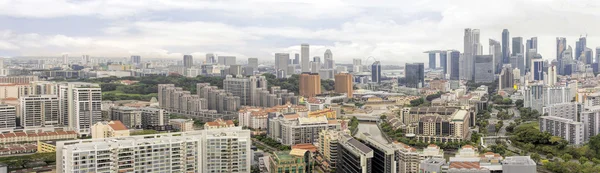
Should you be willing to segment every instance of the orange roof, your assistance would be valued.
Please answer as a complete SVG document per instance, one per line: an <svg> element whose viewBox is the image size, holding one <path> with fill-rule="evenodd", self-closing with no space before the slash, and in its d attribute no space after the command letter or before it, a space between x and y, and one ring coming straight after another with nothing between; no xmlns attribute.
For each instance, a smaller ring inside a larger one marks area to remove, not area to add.
<svg viewBox="0 0 600 173"><path fill-rule="evenodd" d="M478 162L451 162L449 167L451 168L462 169L479 169L480 167L480 163Z"/></svg>
<svg viewBox="0 0 600 173"><path fill-rule="evenodd" d="M317 147L309 143L304 143L302 144L297 144L291 147L293 149L301 149L311 151L309 152L313 153L317 151Z"/></svg>
<svg viewBox="0 0 600 173"><path fill-rule="evenodd" d="M9 98L5 98L2 100L19 100L17 98L11 97L7 97Z"/></svg>
<svg viewBox="0 0 600 173"><path fill-rule="evenodd" d="M439 147L437 145L433 144L429 144L428 147Z"/></svg>
<svg viewBox="0 0 600 173"><path fill-rule="evenodd" d="M16 132L15 135L18 136L26 136L28 135L24 132Z"/></svg>
<svg viewBox="0 0 600 173"><path fill-rule="evenodd" d="M114 130L117 131L124 130L128 130L127 128L121 121L117 120L114 120L107 124Z"/></svg>
<svg viewBox="0 0 600 173"><path fill-rule="evenodd" d="M461 148L472 148L474 147L470 145L466 145Z"/></svg>
<svg viewBox="0 0 600 173"><path fill-rule="evenodd" d="M299 117L299 115L297 114L287 114L289 115L284 115L284 118L287 119L295 119Z"/></svg>

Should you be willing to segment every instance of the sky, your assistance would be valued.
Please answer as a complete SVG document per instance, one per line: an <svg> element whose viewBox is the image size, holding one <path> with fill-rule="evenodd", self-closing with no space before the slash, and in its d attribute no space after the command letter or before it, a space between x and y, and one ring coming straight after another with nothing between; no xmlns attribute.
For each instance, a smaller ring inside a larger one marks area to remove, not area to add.
<svg viewBox="0 0 600 173"><path fill-rule="evenodd" d="M166 0L0 0L0 57L34 56L60 56L67 53L71 57L79 57L85 53L93 57L127 57L138 54L144 58L164 58L181 59L184 54L192 54L196 60L203 60L207 52L222 55L237 56L238 62L243 62L249 57L257 57L261 61L273 61L274 53L299 53L302 42L310 44L310 57L323 55L326 49L330 49L337 63L351 63L352 59L363 59L363 63L379 59L384 65L411 62L428 62L428 55L422 51L455 49L463 52L463 36L465 28L481 29L481 42L484 46L484 54L488 53L488 39L501 40L502 29L509 29L511 37L538 37L538 51L546 59L554 59L556 55L555 46L557 37L566 37L568 44L575 48L575 41L581 35L587 35L588 47L594 49L600 45L600 1L595 0L384 0Z"/></svg>

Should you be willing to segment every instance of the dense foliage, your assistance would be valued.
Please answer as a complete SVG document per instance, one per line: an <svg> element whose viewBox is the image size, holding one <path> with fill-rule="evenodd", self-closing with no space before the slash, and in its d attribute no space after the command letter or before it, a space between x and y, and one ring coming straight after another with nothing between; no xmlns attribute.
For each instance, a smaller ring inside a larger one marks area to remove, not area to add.
<svg viewBox="0 0 600 173"><path fill-rule="evenodd" d="M34 166L34 165L38 165L38 163L44 165L54 165L56 161L56 155L55 151L50 153L36 153L31 155L19 156L0 157L0 163L4 163L8 165L10 171L11 170L35 167Z"/></svg>
<svg viewBox="0 0 600 173"><path fill-rule="evenodd" d="M258 135L253 137L257 138L256 139L269 146L275 148L279 150L290 150L291 148L292 147L288 146L282 144L271 138L266 136L267 135Z"/></svg>
<svg viewBox="0 0 600 173"><path fill-rule="evenodd" d="M352 117L348 125L349 125L349 128L352 133L354 133L358 130L358 126L359 122L357 118L356 117Z"/></svg>

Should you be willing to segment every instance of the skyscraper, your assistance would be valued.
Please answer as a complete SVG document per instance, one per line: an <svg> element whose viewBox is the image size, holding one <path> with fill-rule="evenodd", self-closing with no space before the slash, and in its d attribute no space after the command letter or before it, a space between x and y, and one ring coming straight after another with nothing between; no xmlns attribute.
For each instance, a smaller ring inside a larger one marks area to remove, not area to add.
<svg viewBox="0 0 600 173"><path fill-rule="evenodd" d="M494 70L494 65L493 56L491 55L476 55L475 58L475 63L474 82L477 83L489 83L494 81L494 73L493 68Z"/></svg>
<svg viewBox="0 0 600 173"><path fill-rule="evenodd" d="M248 58L248 66L253 68L253 70L256 70L258 67L258 58Z"/></svg>
<svg viewBox="0 0 600 173"><path fill-rule="evenodd" d="M499 90L507 88L513 88L514 82L514 80L513 69L512 69L510 64L505 64L499 76Z"/></svg>
<svg viewBox="0 0 600 173"><path fill-rule="evenodd" d="M538 47L538 41L537 37L533 37L529 39L528 39L526 43L526 50L531 49L536 49L537 51Z"/></svg>
<svg viewBox="0 0 600 173"><path fill-rule="evenodd" d="M405 68L405 70L406 86L410 88L420 88L424 87L424 64L422 63L406 63Z"/></svg>
<svg viewBox="0 0 600 173"><path fill-rule="evenodd" d="M461 79L472 80L473 80L474 76L474 56L482 54L482 46L479 41L480 33L479 29L474 29L466 28L464 34L464 50L463 55L465 55L460 57L463 58L462 63L460 69L463 70Z"/></svg>
<svg viewBox="0 0 600 173"><path fill-rule="evenodd" d="M535 59L537 60L533 60L532 64L533 66L531 71L534 80L538 80L540 81L545 80L544 75L546 73L544 70L544 69L546 66L547 62L541 59Z"/></svg>
<svg viewBox="0 0 600 173"><path fill-rule="evenodd" d="M130 60L131 62L131 64L139 65L141 61L141 56L137 55L132 55Z"/></svg>
<svg viewBox="0 0 600 173"><path fill-rule="evenodd" d="M234 96L240 97L240 105L255 106L257 103L258 95L256 89L258 88L267 89L267 79L263 76L251 76L247 78L243 77L241 78L237 78L233 76L228 75L223 82L223 88L226 92L230 93Z"/></svg>
<svg viewBox="0 0 600 173"><path fill-rule="evenodd" d="M361 59L353 59L353 72L362 72L362 64Z"/></svg>
<svg viewBox="0 0 600 173"><path fill-rule="evenodd" d="M63 64L69 64L68 57L69 59L68 54L63 54L62 56L63 60Z"/></svg>
<svg viewBox="0 0 600 173"><path fill-rule="evenodd" d="M505 64L509 64L511 52L510 54L510 34L508 30L509 29L504 29L502 33L502 53L503 63Z"/></svg>
<svg viewBox="0 0 600 173"><path fill-rule="evenodd" d="M589 48L586 47L584 50L583 54L582 54L585 58L586 59L581 59L581 61L582 61L586 64L592 64L594 59L593 58L593 50Z"/></svg>
<svg viewBox="0 0 600 173"><path fill-rule="evenodd" d="M236 65L236 57L234 56L218 56L218 64L225 65L225 66Z"/></svg>
<svg viewBox="0 0 600 173"><path fill-rule="evenodd" d="M596 47L596 51L595 62L600 64L600 47Z"/></svg>
<svg viewBox="0 0 600 173"><path fill-rule="evenodd" d="M587 45L586 37L580 37L578 41L576 42L575 57L574 57L576 60L583 61L579 58L581 58L581 55L583 55Z"/></svg>
<svg viewBox="0 0 600 173"><path fill-rule="evenodd" d="M429 64L428 68L431 69L435 69L436 67L436 53L434 52L430 52L429 54L428 52L429 58L429 62L428 66Z"/></svg>
<svg viewBox="0 0 600 173"><path fill-rule="evenodd" d="M300 54L296 53L295 53L295 57L293 61L294 66L295 65L300 64Z"/></svg>
<svg viewBox="0 0 600 173"><path fill-rule="evenodd" d="M313 62L316 62L320 64L323 63L321 61L321 57L320 56L316 56L314 57L313 58Z"/></svg>
<svg viewBox="0 0 600 173"><path fill-rule="evenodd" d="M320 71L321 64L318 62L310 62L311 67L310 71L312 72L310 73L317 73L317 75Z"/></svg>
<svg viewBox="0 0 600 173"><path fill-rule="evenodd" d="M381 66L380 61L375 61L371 66L371 81L377 83L381 83Z"/></svg>
<svg viewBox="0 0 600 173"><path fill-rule="evenodd" d="M275 56L275 70L281 70L285 71L286 75L288 73L287 70L287 68L289 63L290 57L289 53L276 53Z"/></svg>
<svg viewBox="0 0 600 173"><path fill-rule="evenodd" d="M205 64L212 64L216 63L215 59L215 55L213 54L209 54L211 53L207 54L206 55L205 60Z"/></svg>
<svg viewBox="0 0 600 173"><path fill-rule="evenodd" d="M101 88L98 84L74 82L59 86L59 95L61 103L59 105L64 117L63 119L63 123L68 126L79 134L79 136L89 136L91 132L91 126L102 120L102 112L101 108L102 98Z"/></svg>
<svg viewBox="0 0 600 173"><path fill-rule="evenodd" d="M523 38L521 37L513 37L512 40L512 55L514 56L518 54L525 54L524 50L523 42ZM521 70L523 70L522 68Z"/></svg>
<svg viewBox="0 0 600 173"><path fill-rule="evenodd" d="M184 55L183 58L183 64L185 68L191 68L193 65L193 59L192 55Z"/></svg>
<svg viewBox="0 0 600 173"><path fill-rule="evenodd" d="M335 75L335 92L338 93L346 93L349 99L353 97L353 85L352 74L346 73L340 73Z"/></svg>
<svg viewBox="0 0 600 173"><path fill-rule="evenodd" d="M460 52L458 51L451 51L450 54L450 64L449 68L450 80L459 80L459 72L460 68L459 64L460 56Z"/></svg>
<svg viewBox="0 0 600 173"><path fill-rule="evenodd" d="M332 52L328 49L327 49L324 54L324 65L325 69L334 69L335 64L334 64Z"/></svg>
<svg viewBox="0 0 600 173"><path fill-rule="evenodd" d="M492 39L489 39L489 54L492 55L493 60L494 64L493 70L495 74L499 74L503 63L502 50L500 42L497 41Z"/></svg>
<svg viewBox="0 0 600 173"><path fill-rule="evenodd" d="M440 64L443 69L443 73L446 74L448 74L447 55L447 51L441 51L439 52L440 60Z"/></svg>
<svg viewBox="0 0 600 173"><path fill-rule="evenodd" d="M310 67L309 50L309 44L301 44L301 68L303 73L306 72L310 72Z"/></svg>
<svg viewBox="0 0 600 173"><path fill-rule="evenodd" d="M557 70L555 65L549 65L547 73L547 79L546 77L547 85L550 86L554 86L556 84L557 78Z"/></svg>
<svg viewBox="0 0 600 173"><path fill-rule="evenodd" d="M91 59L89 55L82 55L82 61L84 65L86 65L90 63L91 63Z"/></svg>

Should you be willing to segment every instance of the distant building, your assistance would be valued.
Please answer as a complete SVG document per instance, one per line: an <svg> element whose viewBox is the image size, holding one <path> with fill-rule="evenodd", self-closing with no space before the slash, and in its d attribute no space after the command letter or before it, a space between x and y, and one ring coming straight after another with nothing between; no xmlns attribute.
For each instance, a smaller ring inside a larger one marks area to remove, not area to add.
<svg viewBox="0 0 600 173"><path fill-rule="evenodd" d="M347 73L340 73L335 75L335 92L338 93L346 93L348 97L349 98L353 98L353 78L351 74Z"/></svg>
<svg viewBox="0 0 600 173"><path fill-rule="evenodd" d="M341 127L339 120L327 120L325 116L319 117L308 118L300 117L296 114L291 115L282 115L269 119L268 124L268 136L278 141L285 145L292 145L304 143L313 143L318 141L318 133L323 130L330 129L340 129Z"/></svg>
<svg viewBox="0 0 600 173"><path fill-rule="evenodd" d="M449 69L450 69L448 73L450 77L450 80L459 80L459 76L460 68L459 63L460 65L460 52L456 51L451 51L450 54L450 60Z"/></svg>
<svg viewBox="0 0 600 173"><path fill-rule="evenodd" d="M234 56L218 56L218 64L225 65L225 66L236 65L236 57Z"/></svg>
<svg viewBox="0 0 600 173"><path fill-rule="evenodd" d="M111 120L118 120L128 128L133 129L137 128L141 128L142 124L141 112L138 108L119 106L121 107L114 107L109 110L111 110L110 114Z"/></svg>
<svg viewBox="0 0 600 173"><path fill-rule="evenodd" d="M171 119L169 120L170 126L171 124L173 128L181 132L192 131L194 130L194 121L191 119Z"/></svg>
<svg viewBox="0 0 600 173"><path fill-rule="evenodd" d="M131 60L130 60L132 64L139 65L141 62L141 56L137 55L132 55L131 58Z"/></svg>
<svg viewBox="0 0 600 173"><path fill-rule="evenodd" d="M407 87L412 88L421 88L425 86L424 79L425 81L424 74L424 64L422 63L406 63L405 67L406 85Z"/></svg>
<svg viewBox="0 0 600 173"><path fill-rule="evenodd" d="M537 171L536 163L529 157L531 156L514 156L510 157L506 157L502 162L502 169L503 173L536 173Z"/></svg>
<svg viewBox="0 0 600 173"><path fill-rule="evenodd" d="M215 119L217 120L210 122L206 122L204 125L204 129L211 129L224 128L235 127L235 125L233 121L231 120Z"/></svg>
<svg viewBox="0 0 600 173"><path fill-rule="evenodd" d="M129 130L121 121L115 120L116 121L104 122L99 122L93 125L91 129L92 133L92 135L91 135L93 139L106 138L119 137L123 137L130 136L130 132Z"/></svg>
<svg viewBox="0 0 600 173"><path fill-rule="evenodd" d="M248 67L252 67L253 69L257 69L258 67L258 58L248 58Z"/></svg>
<svg viewBox="0 0 600 173"><path fill-rule="evenodd" d="M314 97L319 94L321 94L321 80L319 75L315 73L303 73L302 75L301 73L299 80L300 96L309 97Z"/></svg>
<svg viewBox="0 0 600 173"><path fill-rule="evenodd" d="M191 68L193 65L193 59L192 55L184 55L183 60L183 64L185 68Z"/></svg>
<svg viewBox="0 0 600 173"><path fill-rule="evenodd" d="M514 83L514 79L513 70L510 66L511 65L505 65L502 69L499 76L499 90L507 88L513 88Z"/></svg>
<svg viewBox="0 0 600 173"><path fill-rule="evenodd" d="M309 51L309 44L301 44L301 73L310 72L310 61L309 56L310 58Z"/></svg>
<svg viewBox="0 0 600 173"><path fill-rule="evenodd" d="M381 83L381 66L380 61L375 61L371 66L371 81L377 83Z"/></svg>

